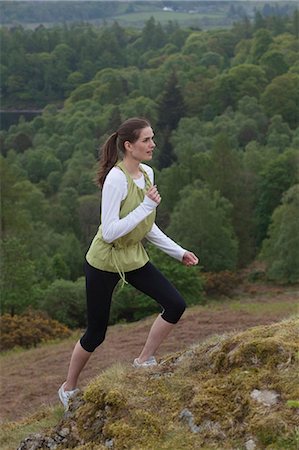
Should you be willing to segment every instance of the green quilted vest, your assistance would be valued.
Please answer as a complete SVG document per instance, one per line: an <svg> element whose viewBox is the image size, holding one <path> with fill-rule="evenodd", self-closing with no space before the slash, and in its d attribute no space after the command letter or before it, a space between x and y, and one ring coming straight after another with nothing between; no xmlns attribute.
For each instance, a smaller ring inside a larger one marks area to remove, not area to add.
<svg viewBox="0 0 299 450"><path fill-rule="evenodd" d="M126 282L124 276L125 272L131 271L142 267L148 262L149 258L141 242L142 240L151 229L155 220L156 210L155 210L135 227L132 231L110 243L105 242L102 237L102 226L100 225L98 231L91 244L86 256L88 263L92 266L101 270L106 271L119 273L123 281ZM137 186L127 171L122 161L116 164L122 170L126 176L128 187L128 192L126 198L121 202L120 211L120 218L123 218L135 209L144 199L145 193L152 184L146 172L140 166L140 170L143 172L145 179L145 188L142 189Z"/></svg>

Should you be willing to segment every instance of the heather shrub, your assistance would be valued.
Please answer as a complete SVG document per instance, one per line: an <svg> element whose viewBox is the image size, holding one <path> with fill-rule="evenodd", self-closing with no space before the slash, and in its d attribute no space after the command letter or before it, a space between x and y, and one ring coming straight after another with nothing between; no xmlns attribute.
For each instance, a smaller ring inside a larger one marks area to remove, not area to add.
<svg viewBox="0 0 299 450"><path fill-rule="evenodd" d="M68 328L57 321L49 318L42 312L30 310L20 315L13 315L5 314L0 317L0 326L1 332L0 349L1 351L8 350L16 346L24 347L25 348L35 347L40 343L51 339L64 338L69 336L71 332Z"/></svg>
<svg viewBox="0 0 299 450"><path fill-rule="evenodd" d="M234 272L228 271L223 271L215 273L211 272L207 272L202 274L204 282L204 289L205 293L209 296L216 295L230 295L236 287L240 282L240 278L238 274Z"/></svg>

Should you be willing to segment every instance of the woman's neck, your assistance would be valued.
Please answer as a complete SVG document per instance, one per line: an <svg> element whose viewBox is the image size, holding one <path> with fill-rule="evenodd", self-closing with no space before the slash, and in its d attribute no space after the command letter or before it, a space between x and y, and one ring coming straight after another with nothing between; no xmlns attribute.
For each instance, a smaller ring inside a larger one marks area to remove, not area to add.
<svg viewBox="0 0 299 450"><path fill-rule="evenodd" d="M134 159L124 158L123 161L125 167L128 172L132 178L136 179L140 177L142 173L140 170L140 163L139 161Z"/></svg>

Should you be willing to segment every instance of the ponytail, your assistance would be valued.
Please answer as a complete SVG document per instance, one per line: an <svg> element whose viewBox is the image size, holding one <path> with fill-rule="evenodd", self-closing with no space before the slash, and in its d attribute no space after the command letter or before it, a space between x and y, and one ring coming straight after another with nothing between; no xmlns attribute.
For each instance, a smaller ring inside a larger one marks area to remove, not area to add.
<svg viewBox="0 0 299 450"><path fill-rule="evenodd" d="M107 139L102 148L101 151L98 170L96 178L96 183L98 187L102 188L106 177L108 173L111 169L117 162L119 158L118 157L118 151L117 142L118 134L119 133L115 132Z"/></svg>

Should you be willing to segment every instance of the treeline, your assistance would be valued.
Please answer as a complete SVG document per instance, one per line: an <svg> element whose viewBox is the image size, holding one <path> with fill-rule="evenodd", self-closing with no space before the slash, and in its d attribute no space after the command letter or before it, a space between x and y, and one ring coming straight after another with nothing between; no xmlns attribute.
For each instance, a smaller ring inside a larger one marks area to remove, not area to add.
<svg viewBox="0 0 299 450"><path fill-rule="evenodd" d="M78 42L88 33L100 34L107 44L107 52L102 52L103 61L119 54L116 66L112 63L98 69L91 81L81 83L71 92L61 112L53 105L46 106L43 115L30 122L22 121L1 133L2 227L2 276L1 287L3 312L20 312L30 305L49 312L52 317L72 326L83 326L84 304L83 259L100 219L100 196L93 183L99 146L124 118L137 115L149 118L156 133L157 148L153 163L162 200L158 210L158 223L176 240L199 255L204 272L233 271L260 257L267 263L267 278L278 282L293 283L299 280L298 206L299 202L298 176L299 116L298 16L296 12L292 18L285 18L280 22L281 33L277 27L277 22L269 18L251 24L246 20L229 30L198 31L182 30L172 23L166 30L153 20L149 21L141 32L135 32L133 41L123 41L112 53L108 37L118 43L116 36L128 37L131 32L116 25L100 31L85 26L76 28ZM187 269L151 248L152 258L178 286L189 302L201 299L202 281L197 269ZM152 311L152 303L131 288L117 291L112 313L113 322L122 318L132 320ZM92 41L86 40L85 56L94 51ZM22 30L22 34L32 38L32 32ZM73 36L73 29L59 31ZM16 30L6 31L7 35L15 36ZM128 63L129 55L136 64ZM58 46L69 46L69 41Z"/></svg>
<svg viewBox="0 0 299 450"><path fill-rule="evenodd" d="M60 27L45 28L42 24L33 30L26 30L20 25L10 28L0 27L1 55L0 73L1 81L1 107L38 107L55 102L59 103L70 95L72 91L83 83L91 80L100 70L108 67L113 68L137 67L141 69L159 66L159 60L180 52L187 39L192 33L192 29L181 29L174 21L163 27L153 19L149 19L142 30L124 29L115 22L112 26L96 28L90 25L64 25ZM222 70L230 67L234 49L239 39L248 38L258 29L267 29L274 35L290 32L298 36L298 11L293 12L293 20L286 20L277 8L276 14L272 15L265 5L265 17L257 10L253 26L245 14L243 21L235 27L233 33L227 31L224 35L226 40L219 48L217 43L210 45L213 55L208 55L209 59L201 61L202 56L209 52L202 49L199 59L192 63L204 66L213 65ZM109 14L112 2L86 2L91 7L105 8L105 13ZM232 4L227 14L232 17L236 16L237 6ZM64 7L64 2L55 2L55 8ZM76 11L76 3L65 2L69 6L74 5ZM184 54L190 53L190 49L186 48ZM280 59L275 62L280 65ZM24 6L29 2L24 2Z"/></svg>
<svg viewBox="0 0 299 450"><path fill-rule="evenodd" d="M166 51L166 55L180 50L190 32L180 29L177 24L171 22L165 29L153 20L149 20L141 32L136 30L122 28L116 23L108 27L97 28L87 24L47 28L40 26L33 30L26 30L20 26L11 29L5 28L0 28L0 38L2 45L2 50L0 70L2 92L2 107L25 105L43 106L50 102L61 102L77 87L90 80L103 68L115 68L136 67L141 69L147 66L148 60L153 56L157 56L157 51L161 49L161 55ZM108 6L110 2L105 2Z"/></svg>

